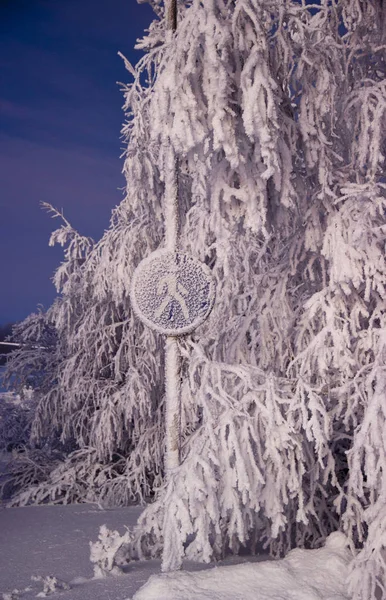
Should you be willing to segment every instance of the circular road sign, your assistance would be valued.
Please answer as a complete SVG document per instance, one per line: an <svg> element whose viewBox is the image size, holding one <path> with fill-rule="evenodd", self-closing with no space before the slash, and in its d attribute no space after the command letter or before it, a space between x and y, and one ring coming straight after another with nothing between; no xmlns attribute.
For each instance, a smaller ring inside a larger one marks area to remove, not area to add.
<svg viewBox="0 0 386 600"><path fill-rule="evenodd" d="M186 334L192 331L205 321L213 307L215 296L215 281L209 268L191 256L178 252L172 252L166 249L161 249L153 253L139 264L133 275L130 294L133 307L138 317L147 325L154 330L164 335L175 336Z"/></svg>

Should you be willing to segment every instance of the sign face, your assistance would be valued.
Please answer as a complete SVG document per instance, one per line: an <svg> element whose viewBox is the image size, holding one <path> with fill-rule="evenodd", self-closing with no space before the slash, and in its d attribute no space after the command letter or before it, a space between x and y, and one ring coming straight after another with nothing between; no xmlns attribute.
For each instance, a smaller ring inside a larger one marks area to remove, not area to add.
<svg viewBox="0 0 386 600"><path fill-rule="evenodd" d="M165 335L176 336L191 332L206 320L213 306L215 297L215 282L210 270L206 265L187 255L179 252L173 253L166 249L161 249L153 253L139 264L134 273L130 292L133 308L139 318L147 325L154 330Z"/></svg>

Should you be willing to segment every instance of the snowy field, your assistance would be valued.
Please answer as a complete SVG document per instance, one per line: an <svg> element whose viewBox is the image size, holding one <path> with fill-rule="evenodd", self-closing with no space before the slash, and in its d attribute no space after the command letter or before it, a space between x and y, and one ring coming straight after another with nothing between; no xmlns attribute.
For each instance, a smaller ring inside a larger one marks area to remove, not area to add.
<svg viewBox="0 0 386 600"><path fill-rule="evenodd" d="M343 536L337 533L330 537L325 548L313 551L294 550L283 561L269 561L259 562L256 558L245 564L247 558L229 560L225 566L186 565L187 571L160 575L160 563L156 561L133 563L122 576L103 579L93 579L93 570L89 558L89 540L96 540L99 526L104 524L123 533L124 525L133 525L141 509L136 507L107 510L102 510L92 505L70 505L0 509L0 600L28 599L48 596L65 600L315 600L347 600L345 581L349 556ZM44 582L50 576L58 579L55 592L44 592ZM242 560L244 564L234 565Z"/></svg>
<svg viewBox="0 0 386 600"><path fill-rule="evenodd" d="M125 525L134 524L141 509L136 507L103 511L92 505L72 505L68 506L46 506L0 509L0 600L6 594L16 589L20 592L8 598L34 599L43 589L43 581L34 581L30 578L53 576L70 586L70 590L60 592L60 599L65 600L123 600L130 596L159 568L158 564L143 563L134 565L125 576L102 580L93 580L93 566L89 560L89 541L97 539L99 526L105 524L110 528L123 530Z"/></svg>

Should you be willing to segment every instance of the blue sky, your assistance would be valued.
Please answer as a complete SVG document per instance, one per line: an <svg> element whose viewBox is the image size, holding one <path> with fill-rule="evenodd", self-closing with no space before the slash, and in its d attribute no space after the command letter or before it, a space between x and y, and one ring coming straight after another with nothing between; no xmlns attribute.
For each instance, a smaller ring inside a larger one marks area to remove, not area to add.
<svg viewBox="0 0 386 600"><path fill-rule="evenodd" d="M141 37L154 15L147 4L138 4L133 0L0 0L0 323L23 319L40 303L48 307L56 294L51 279L62 257L61 249L48 247L49 235L58 223L40 209L40 202L48 202L63 210L66 217L82 234L98 239L108 226L111 209L119 203L123 194L121 126L123 122L123 96L116 81L127 82L131 80L117 52L122 52L134 64L141 56L134 48L136 38Z"/></svg>

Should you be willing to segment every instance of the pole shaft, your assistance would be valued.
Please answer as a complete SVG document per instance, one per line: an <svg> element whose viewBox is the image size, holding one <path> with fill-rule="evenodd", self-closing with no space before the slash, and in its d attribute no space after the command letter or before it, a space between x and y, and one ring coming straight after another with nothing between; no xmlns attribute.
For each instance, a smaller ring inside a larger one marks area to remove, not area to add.
<svg viewBox="0 0 386 600"><path fill-rule="evenodd" d="M180 358L177 340L175 337L167 336L165 346L165 369L166 391L166 413L165 417L166 423L166 453L165 464L167 477L169 477L172 471L178 467L180 463L180 379L179 375L180 367Z"/></svg>
<svg viewBox="0 0 386 600"><path fill-rule="evenodd" d="M166 159L165 164L166 171L165 176L165 245L167 249L173 253L177 251L178 245L179 224L178 203L178 188L177 161L173 150L170 146L165 148Z"/></svg>
<svg viewBox="0 0 386 600"><path fill-rule="evenodd" d="M178 245L179 222L178 205L178 163L175 154L168 137L164 140L166 145L164 149L165 155L165 234L166 238L165 242L166 248L172 252L176 252ZM177 0L165 0L166 7L166 20L167 38L171 42L173 34L177 28Z"/></svg>
<svg viewBox="0 0 386 600"><path fill-rule="evenodd" d="M172 32L176 31L177 27L177 0L168 0L168 2L166 8L166 17L167 29L174 31Z"/></svg>
<svg viewBox="0 0 386 600"><path fill-rule="evenodd" d="M181 411L180 398L180 356L177 339L173 336L167 336L165 343L165 434L166 439L165 458L165 469L166 481L172 489L173 483L173 474L180 464ZM168 135L165 139L164 154L165 189L165 245L170 252L176 253L178 249L179 223L178 194L178 161ZM164 542L162 560L162 571L166 572L176 570L181 567L181 558L176 558L175 553L178 542L176 538L176 526L175 519L168 518L168 512L172 507L165 506L165 513L163 527L163 534ZM171 43L177 27L177 0L165 0L166 8L166 41Z"/></svg>
<svg viewBox="0 0 386 600"><path fill-rule="evenodd" d="M165 417L166 423L166 454L165 459L166 477L170 481L171 472L180 465L180 359L177 340L174 336L167 336L165 344L165 353L166 413ZM167 249L174 254L178 249L179 220L178 201L178 179L177 175L178 169L177 160L169 139L167 138L165 151L165 244ZM166 25L168 35L172 36L177 27L177 0L167 0L166 7Z"/></svg>

